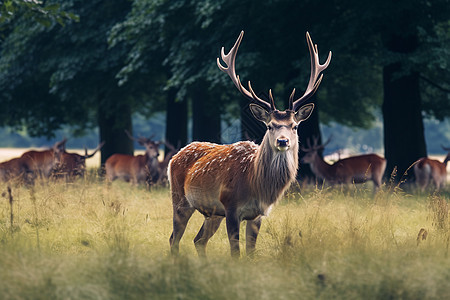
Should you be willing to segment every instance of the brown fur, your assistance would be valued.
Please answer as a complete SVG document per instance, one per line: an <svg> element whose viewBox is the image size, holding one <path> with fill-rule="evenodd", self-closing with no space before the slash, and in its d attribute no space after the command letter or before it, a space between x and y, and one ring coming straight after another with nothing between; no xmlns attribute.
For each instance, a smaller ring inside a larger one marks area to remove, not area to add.
<svg viewBox="0 0 450 300"><path fill-rule="evenodd" d="M306 120L312 112L314 104L303 105L316 91L322 79L321 72L327 68L331 58L331 51L325 63L320 65L317 45L316 47L307 32L306 36L311 58L311 76L304 95L294 101L295 88L289 99L289 108L284 111L277 111L271 90L269 90L269 102L259 98L248 83L248 90L244 87L235 71L235 60L238 48L243 38L243 30L227 55L222 47L221 57L226 66L223 66L217 57L217 67L228 75L241 94L252 101L249 107L254 117L265 124L267 128L262 144L258 146L251 142L240 142L230 145L220 145L208 143L193 143L187 146L170 160L168 173L171 189L173 208L173 231L170 238L171 252L176 255L179 251L179 243L191 215L197 210L205 215L205 219L194 241L198 254L204 257L207 243L217 230L225 217L231 253L232 256L240 256L239 233L241 220L247 220L246 235L246 244L247 254L253 254L261 222L261 217L268 214L272 206L281 196L295 178L298 164L298 144L297 127L300 122Z"/></svg>
<svg viewBox="0 0 450 300"><path fill-rule="evenodd" d="M369 154L350 157L337 161L331 165L326 162L318 155L317 150L309 151L302 160L305 163L309 163L314 174L318 177L332 184L341 184L362 183L370 180L374 182L376 188L380 187L382 183L382 179L386 166L386 160L383 158L375 154Z"/></svg>
<svg viewBox="0 0 450 300"><path fill-rule="evenodd" d="M209 143L194 142L184 148L172 158L169 164L169 175L174 213L174 229L170 241L173 254L178 252L178 245L188 220L196 209L205 216L205 222L194 241L200 256L205 254L206 243L218 228L223 218L226 217L227 229L229 236L232 255L239 255L239 225L242 220L247 220L247 252L251 253L254 248L262 216L267 215L271 208L280 198L295 178L298 164L298 139L294 114L290 112L290 118L278 119L272 116L269 125L278 124L277 129L268 130L260 146L248 141L239 142L229 145L220 145ZM288 140L289 148L280 150L278 144L280 139Z"/></svg>
<svg viewBox="0 0 450 300"><path fill-rule="evenodd" d="M447 173L446 166L447 168L447 163L450 157L450 152L446 158L443 162L425 157L418 160L414 167L414 171L416 179L416 183L423 192L426 187L433 183L438 190L445 186L447 178Z"/></svg>
<svg viewBox="0 0 450 300"><path fill-rule="evenodd" d="M33 180L39 176L42 179L48 179L52 174L56 167L60 161L62 153L65 151L65 147L66 139L55 144L52 149L41 151L32 150L24 153L21 157L23 166L28 172L32 174L31 180Z"/></svg>
<svg viewBox="0 0 450 300"><path fill-rule="evenodd" d="M107 159L105 163L105 169L108 180L112 181L119 178L128 182L129 181L133 184L137 184L147 182L154 183L158 180L159 174L158 168L159 164L157 158L159 154L158 149L159 144L154 142L149 142L146 146L146 151L145 155L140 155L136 156L121 154L114 154Z"/></svg>
<svg viewBox="0 0 450 300"><path fill-rule="evenodd" d="M5 182L8 181L12 180L27 181L27 178L28 170L26 166L23 162L24 161L23 159L19 157L20 158L14 158L10 160L0 163L0 179Z"/></svg>

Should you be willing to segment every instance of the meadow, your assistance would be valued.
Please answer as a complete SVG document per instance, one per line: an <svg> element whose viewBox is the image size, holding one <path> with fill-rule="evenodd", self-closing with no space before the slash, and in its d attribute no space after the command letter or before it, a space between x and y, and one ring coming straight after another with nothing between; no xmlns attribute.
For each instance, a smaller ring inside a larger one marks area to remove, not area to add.
<svg viewBox="0 0 450 300"><path fill-rule="evenodd" d="M28 187L0 184L0 298L9 299L331 299L444 299L450 294L450 277L448 200L450 191L430 195L404 191L387 185L373 197L371 184L342 189L336 188L294 185L282 200L263 221L254 257L245 256L244 230L241 230L241 259L233 260L229 254L229 246L224 223L208 244L206 261L198 258L192 241L203 221L203 216L195 213L180 244L180 256L175 261L170 254L168 241L172 228L172 209L168 187L131 186L124 182L105 183L92 169L88 177L72 182L47 182Z"/></svg>

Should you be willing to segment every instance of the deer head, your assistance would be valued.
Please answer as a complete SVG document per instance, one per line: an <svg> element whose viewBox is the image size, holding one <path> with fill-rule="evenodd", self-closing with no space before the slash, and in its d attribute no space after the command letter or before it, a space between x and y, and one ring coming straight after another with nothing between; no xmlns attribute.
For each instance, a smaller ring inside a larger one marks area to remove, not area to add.
<svg viewBox="0 0 450 300"><path fill-rule="evenodd" d="M325 143L320 145L319 142L319 137L313 137L313 142L311 146L311 140L307 138L306 144L307 142L307 147L300 146L300 150L301 150L306 153L304 157L302 159L302 163L310 163L314 162L316 156L319 150L323 150L329 143L330 142L332 137L330 136Z"/></svg>
<svg viewBox="0 0 450 300"><path fill-rule="evenodd" d="M309 83L304 94L299 98L295 99L295 87L289 97L289 108L284 111L277 111L271 89L269 92L270 103L258 97L252 88L250 81L248 83L248 90L242 85L239 77L235 71L235 61L238 49L243 37L244 32L242 31L231 50L226 55L223 46L221 50L221 57L227 66L225 67L221 64L219 58L217 58L217 64L220 70L228 74L237 88L245 97L251 101L250 109L254 117L265 124L267 128L265 139L267 139L274 150L283 152L298 144L297 129L299 123L308 119L312 112L314 107L312 103L303 105L317 90L323 77L322 73L329 65L331 58L331 50L325 63L321 65L319 61L318 50L317 45L314 45L309 34L305 33L311 57L311 71Z"/></svg>
<svg viewBox="0 0 450 300"><path fill-rule="evenodd" d="M159 148L160 142L152 141L153 135L147 138L143 137L136 138L131 135L126 129L125 132L131 140L138 142L141 146L145 147L147 156L152 159L156 159L159 155Z"/></svg>

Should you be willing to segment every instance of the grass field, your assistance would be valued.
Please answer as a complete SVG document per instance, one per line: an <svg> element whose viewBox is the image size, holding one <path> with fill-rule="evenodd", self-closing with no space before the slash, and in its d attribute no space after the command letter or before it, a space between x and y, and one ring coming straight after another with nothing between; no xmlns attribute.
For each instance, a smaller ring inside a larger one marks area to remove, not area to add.
<svg viewBox="0 0 450 300"><path fill-rule="evenodd" d="M133 187L123 182L106 183L91 173L88 178L71 183L55 182L38 184L33 188L11 186L11 198L5 184L0 184L0 288L0 299L446 299L450 293L450 277L448 199L450 194L449 190L433 195L410 193L386 186L373 198L369 184L343 190L339 188L293 187L268 217L264 218L255 256L251 259L245 256L245 238L241 240L241 257L238 261L230 258L228 241L224 223L207 246L208 260L198 259L192 240L203 222L203 216L195 213L180 244L180 258L175 262L169 253L169 238L172 228L172 210L168 188Z"/></svg>

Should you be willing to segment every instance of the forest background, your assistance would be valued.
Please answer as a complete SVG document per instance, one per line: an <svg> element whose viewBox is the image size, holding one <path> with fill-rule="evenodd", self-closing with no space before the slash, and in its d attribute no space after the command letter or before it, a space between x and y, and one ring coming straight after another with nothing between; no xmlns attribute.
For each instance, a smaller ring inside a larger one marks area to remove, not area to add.
<svg viewBox="0 0 450 300"><path fill-rule="evenodd" d="M190 140L225 142L242 139L260 140L265 129L247 113L248 102L240 96L227 76L218 70L215 60L222 45L228 52L241 30L246 32L235 64L244 83L250 79L257 94L265 98L270 87L273 91L278 108L285 107L289 95L294 87L299 95L306 85L309 74L309 58L304 36L309 30L323 60L330 49L334 54L317 95L311 100L317 105L314 114L299 130L302 144L314 136L334 136L328 150L351 148L358 152L373 150L383 153L388 160L387 175L395 168L401 173L420 157L439 151L440 144L448 147L450 106L450 72L450 6L448 0L426 1L295 1L291 0L257 1L213 1L123 0L115 2L67 0L33 1L10 0L1 2L0 17L0 125L5 146L19 145L11 140L32 137L59 138L70 137L69 148L77 139L91 148L101 141L106 141L101 157L102 163L113 153L133 153L134 145L124 133L124 129L146 136L156 133L155 137L183 147ZM375 128L363 138L361 129ZM424 119L429 125L425 136ZM31 140L30 144L39 146L37 140Z"/></svg>

